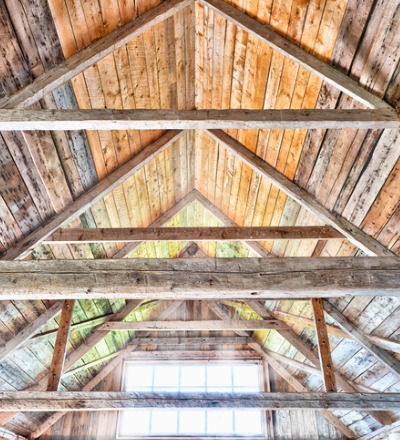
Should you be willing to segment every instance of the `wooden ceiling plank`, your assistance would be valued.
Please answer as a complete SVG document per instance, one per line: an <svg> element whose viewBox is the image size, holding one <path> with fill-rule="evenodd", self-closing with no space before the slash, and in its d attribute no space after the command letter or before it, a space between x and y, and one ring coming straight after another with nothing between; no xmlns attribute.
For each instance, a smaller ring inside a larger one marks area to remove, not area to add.
<svg viewBox="0 0 400 440"><path fill-rule="evenodd" d="M263 160L227 134L220 130L209 130L208 132L215 141L224 145L227 149L240 158L255 171L261 174L274 185L284 192L302 206L309 210L323 221L336 229L340 232L351 242L369 255L374 256L395 256L391 251L340 215L327 209L313 197L293 182L280 173Z"/></svg>
<svg viewBox="0 0 400 440"><path fill-rule="evenodd" d="M390 108L389 104L362 87L357 82L340 71L297 45L279 34L266 25L259 22L238 9L234 6L222 0L200 0L204 5L223 15L226 19L247 32L259 38L275 50L294 61L324 80L350 96L354 99L371 108L385 109Z"/></svg>
<svg viewBox="0 0 400 440"><path fill-rule="evenodd" d="M377 360L381 362L393 373L400 377L400 361L398 360L386 351L375 345L350 321L335 307L329 301L324 301L324 306L325 310L337 323L344 331L348 333L351 338L360 344L366 350L376 357Z"/></svg>
<svg viewBox="0 0 400 440"><path fill-rule="evenodd" d="M197 129L201 130L210 129L343 129L347 128L362 129L393 129L400 128L400 118L396 111L391 109L376 110L360 109L282 109L244 110L239 109L219 110L178 110L140 109L136 110L128 109L123 110L109 109L63 109L51 110L1 109L0 114L0 131L75 130L98 130L102 131L117 130L166 130Z"/></svg>
<svg viewBox="0 0 400 440"><path fill-rule="evenodd" d="M380 429L374 431L368 434L362 436L357 439L359 440L373 440L388 439L390 438L390 434L394 433L398 433L400 430L400 420L399 420L395 422L390 426L386 426Z"/></svg>
<svg viewBox="0 0 400 440"><path fill-rule="evenodd" d="M264 358L271 367L275 371L291 386L298 392L302 393L306 393L309 391L277 361L275 359L267 357L267 351L258 341L253 338L253 341L248 344L251 347ZM337 428L340 432L346 436L346 438L355 439L356 435L334 415L329 411L324 409L319 412L330 423ZM219 317L223 320L230 319L229 315L220 305L213 301L207 301L209 308ZM248 332L240 331L236 333L240 336L251 336Z"/></svg>
<svg viewBox="0 0 400 440"><path fill-rule="evenodd" d="M75 300L65 300L62 307L61 315L56 340L54 346L54 351L49 373L47 391L57 391L62 377L66 355L68 342L73 315Z"/></svg>
<svg viewBox="0 0 400 440"><path fill-rule="evenodd" d="M400 259L396 257L357 258L353 257L333 257L328 259L320 257L258 259L252 258L190 259L177 259L67 260L54 260L0 261L0 298L4 300L53 299L109 299L113 298L138 299L170 299L174 300L193 299L285 299L324 298L348 295L357 296L398 296L400 283Z"/></svg>
<svg viewBox="0 0 400 440"><path fill-rule="evenodd" d="M47 244L78 243L122 242L165 241L254 241L300 239L298 240L313 239L344 239L343 235L335 229L329 226L294 226L282 227L279 226L275 227L171 227L165 228L161 227L135 228L64 228L57 231L43 242Z"/></svg>
<svg viewBox="0 0 400 440"><path fill-rule="evenodd" d="M130 160L102 180L91 189L77 199L63 211L57 215L45 225L41 227L22 239L0 257L3 260L21 259L25 257L37 246L52 234L59 228L64 226L79 216L132 175L139 169L145 165L183 135L184 131L170 131L148 146Z"/></svg>
<svg viewBox="0 0 400 440"><path fill-rule="evenodd" d="M128 43L135 38L143 34L157 24L162 22L193 3L193 0L166 0L142 15L127 23L108 35L97 41L73 55L53 68L45 72L37 78L32 83L9 98L0 101L0 108L25 108L37 102L47 94L53 91L70 80L74 77L105 57Z"/></svg>
<svg viewBox="0 0 400 440"><path fill-rule="evenodd" d="M0 411L13 411L17 410L27 412L60 411L93 411L118 410L136 408L258 408L278 410L289 409L337 409L341 410L386 409L398 410L400 406L400 393L347 394L339 393L279 393L275 392L267 393L235 393L233 398L232 393L156 393L80 391L76 392L31 392L17 391L17 392L1 392Z"/></svg>
<svg viewBox="0 0 400 440"><path fill-rule="evenodd" d="M331 355L329 340L324 314L323 303L321 298L313 298L311 301L313 310L313 314L317 339L318 352L325 389L327 393L333 392L337 392L335 376L332 358Z"/></svg>

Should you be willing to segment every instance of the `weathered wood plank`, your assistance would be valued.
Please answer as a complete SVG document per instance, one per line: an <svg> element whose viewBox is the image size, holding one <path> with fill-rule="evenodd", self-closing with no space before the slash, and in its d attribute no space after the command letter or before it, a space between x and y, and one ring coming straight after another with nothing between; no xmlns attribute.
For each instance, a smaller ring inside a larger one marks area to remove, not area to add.
<svg viewBox="0 0 400 440"><path fill-rule="evenodd" d="M132 110L97 109L73 110L26 110L2 109L0 113L0 131L37 130L143 130L222 129L342 129L346 128L369 129L387 129L400 128L400 119L395 110L336 109L332 110L320 109L294 109L282 110L278 109L254 110L149 110L142 109Z"/></svg>
<svg viewBox="0 0 400 440"><path fill-rule="evenodd" d="M73 243L126 242L160 241L251 241L300 239L298 240L313 239L344 239L343 235L330 226L296 226L291 227L178 227L158 228L154 227L144 228L98 228L94 229L76 228L66 228L58 230L51 236L44 241L44 243L52 244Z"/></svg>
<svg viewBox="0 0 400 440"><path fill-rule="evenodd" d="M214 139L243 160L247 165L260 174L298 203L318 216L321 220L335 228L339 231L350 241L369 255L378 256L394 256L394 254L379 242L365 233L340 215L327 209L314 198L271 166L249 150L243 145L222 131L218 130L207 131Z"/></svg>
<svg viewBox="0 0 400 440"><path fill-rule="evenodd" d="M120 167L108 176L103 179L90 190L77 199L63 211L47 223L45 226L41 227L22 239L14 246L4 253L1 257L2 260L6 260L21 259L28 255L33 249L36 246L62 226L64 226L86 211L90 207L132 175L140 168L149 162L158 154L182 136L184 132L180 131L170 131L144 149L129 161Z"/></svg>
<svg viewBox="0 0 400 440"><path fill-rule="evenodd" d="M68 339L69 337L73 314L75 301L73 300L65 300L62 307L60 321L55 343L54 346L54 351L49 373L47 391L57 391L60 383L63 372L67 349Z"/></svg>
<svg viewBox="0 0 400 440"><path fill-rule="evenodd" d="M226 320L224 321L202 320L200 321L154 321L132 322L114 322L110 321L101 325L97 329L97 331L124 331L128 330L133 331L201 331L205 330L210 331L239 330L278 330L282 327L277 320L265 320L259 321L251 320L247 321L243 320Z"/></svg>
<svg viewBox="0 0 400 440"><path fill-rule="evenodd" d="M131 344L140 345L172 345L176 346L185 345L221 345L246 345L250 339L246 337L232 337L222 336L220 337L166 337L144 338L135 338L130 341Z"/></svg>
<svg viewBox="0 0 400 440"><path fill-rule="evenodd" d="M312 302L313 314L318 345L318 351L323 379L326 392L337 392L335 376L331 354L328 334L324 314L323 304L321 298L314 298L310 301Z"/></svg>
<svg viewBox="0 0 400 440"><path fill-rule="evenodd" d="M248 393L149 393L127 392L65 392L61 393L53 392L21 392L0 392L0 411L24 411L29 412L52 411L84 411L117 410L132 408L260 408L276 410L287 409L328 409L365 410L400 410L400 393L376 393L366 394L356 393L352 394L348 393Z"/></svg>
<svg viewBox="0 0 400 440"><path fill-rule="evenodd" d="M11 97L0 101L0 108L10 108L27 107L37 102L47 94L53 91L74 77L119 48L125 45L133 39L143 34L157 24L162 22L172 16L179 11L192 4L192 0L166 0L159 5L151 9L147 12L122 26L113 32L73 55L66 60L39 76L34 82Z"/></svg>
<svg viewBox="0 0 400 440"><path fill-rule="evenodd" d="M220 359L231 360L235 359L240 360L244 360L248 359L255 360L261 360L260 355L253 350L249 349L247 350L243 349L239 350L219 350L215 351L209 350L189 350L161 350L153 351L139 350L133 351L130 355L125 358L128 360L140 360L144 359L151 360L176 360L182 359L189 360L210 360L214 359L216 360Z"/></svg>
<svg viewBox="0 0 400 440"><path fill-rule="evenodd" d="M43 261L0 261L0 299L53 299L57 298L70 299L82 298L177 299L235 299L239 298L260 299L323 297L331 297L347 295L396 296L400 294L400 260L396 257L359 258L355 257L321 258L258 259L253 258L233 259L157 259L89 260L76 261L72 260Z"/></svg>
<svg viewBox="0 0 400 440"><path fill-rule="evenodd" d="M278 34L270 28L245 14L223 0L200 0L203 4L217 12L236 25L250 34L259 38L270 46L275 50L299 64L321 78L370 108L387 108L391 106L367 90L363 88L354 80L341 72L322 60L319 59L296 44Z"/></svg>

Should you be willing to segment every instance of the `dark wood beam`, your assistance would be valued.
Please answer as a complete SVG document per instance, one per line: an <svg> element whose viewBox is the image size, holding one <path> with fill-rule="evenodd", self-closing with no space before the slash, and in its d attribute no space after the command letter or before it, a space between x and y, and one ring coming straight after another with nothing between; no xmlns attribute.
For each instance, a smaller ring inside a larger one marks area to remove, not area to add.
<svg viewBox="0 0 400 440"><path fill-rule="evenodd" d="M344 109L327 110L323 109L296 109L280 110L276 109L262 110L132 110L97 109L83 110L13 110L0 110L0 131L35 130L136 130L225 129L343 129L347 128L362 129L395 129L400 127L399 115L394 109L364 110L354 109L350 110Z"/></svg>
<svg viewBox="0 0 400 440"><path fill-rule="evenodd" d="M337 392L335 376L331 354L328 334L324 314L323 303L321 298L313 298L311 301L313 310L313 314L315 326L315 330L317 338L317 342L319 357L324 384L326 392Z"/></svg>
<svg viewBox="0 0 400 440"><path fill-rule="evenodd" d="M281 227L276 227L165 227L133 228L94 228L90 229L80 228L66 228L58 230L51 236L44 241L44 243L52 244L75 243L126 242L159 241L254 241L281 240L288 240L297 239L301 240L314 239L344 239L343 235L330 226L301 226Z"/></svg>
<svg viewBox="0 0 400 440"><path fill-rule="evenodd" d="M369 258L346 257L326 258L283 258L257 259L253 258L233 259L129 259L115 260L49 261L0 261L0 300L105 298L151 299L275 299L279 298L296 299L311 297L331 297L347 295L360 296L396 296L400 294L400 261L399 257Z"/></svg>
<svg viewBox="0 0 400 440"><path fill-rule="evenodd" d="M327 209L313 197L279 172L239 142L221 130L211 130L207 131L214 140L224 146L252 169L267 179L274 185L298 203L313 213L325 223L333 227L343 234L346 238L369 255L374 256L396 256L391 251L340 215Z"/></svg>
<svg viewBox="0 0 400 440"><path fill-rule="evenodd" d="M54 351L49 373L47 391L57 391L60 383L63 372L66 355L67 351L67 347L73 315L75 300L65 300L62 307L59 326L54 347Z"/></svg>

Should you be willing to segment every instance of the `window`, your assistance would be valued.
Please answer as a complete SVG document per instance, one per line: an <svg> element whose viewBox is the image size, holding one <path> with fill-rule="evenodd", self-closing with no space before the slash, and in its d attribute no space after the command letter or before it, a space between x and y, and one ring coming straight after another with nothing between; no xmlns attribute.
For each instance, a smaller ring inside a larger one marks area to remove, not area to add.
<svg viewBox="0 0 400 440"><path fill-rule="evenodd" d="M118 438L126 439L138 437L178 437L205 436L236 437L247 436L264 437L264 415L262 410L255 409L135 409L121 412L118 431ZM125 367L125 391L150 392L224 392L233 393L237 392L256 393L260 392L259 364L208 364L204 365L184 363L178 364L148 364L128 363Z"/></svg>

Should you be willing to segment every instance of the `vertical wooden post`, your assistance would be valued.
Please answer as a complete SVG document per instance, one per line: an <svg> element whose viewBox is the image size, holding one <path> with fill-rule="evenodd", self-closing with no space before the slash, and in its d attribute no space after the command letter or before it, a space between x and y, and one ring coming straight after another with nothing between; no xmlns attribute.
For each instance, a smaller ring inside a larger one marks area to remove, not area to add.
<svg viewBox="0 0 400 440"><path fill-rule="evenodd" d="M335 375L331 356L329 340L325 319L322 299L318 298L313 298L312 303L315 327L318 344L318 348L321 367L326 392L337 392Z"/></svg>
<svg viewBox="0 0 400 440"><path fill-rule="evenodd" d="M49 374L49 377L47 389L49 391L57 391L61 380L67 349L67 345L71 326L75 300L65 300L62 308L59 326L55 343L53 356Z"/></svg>

